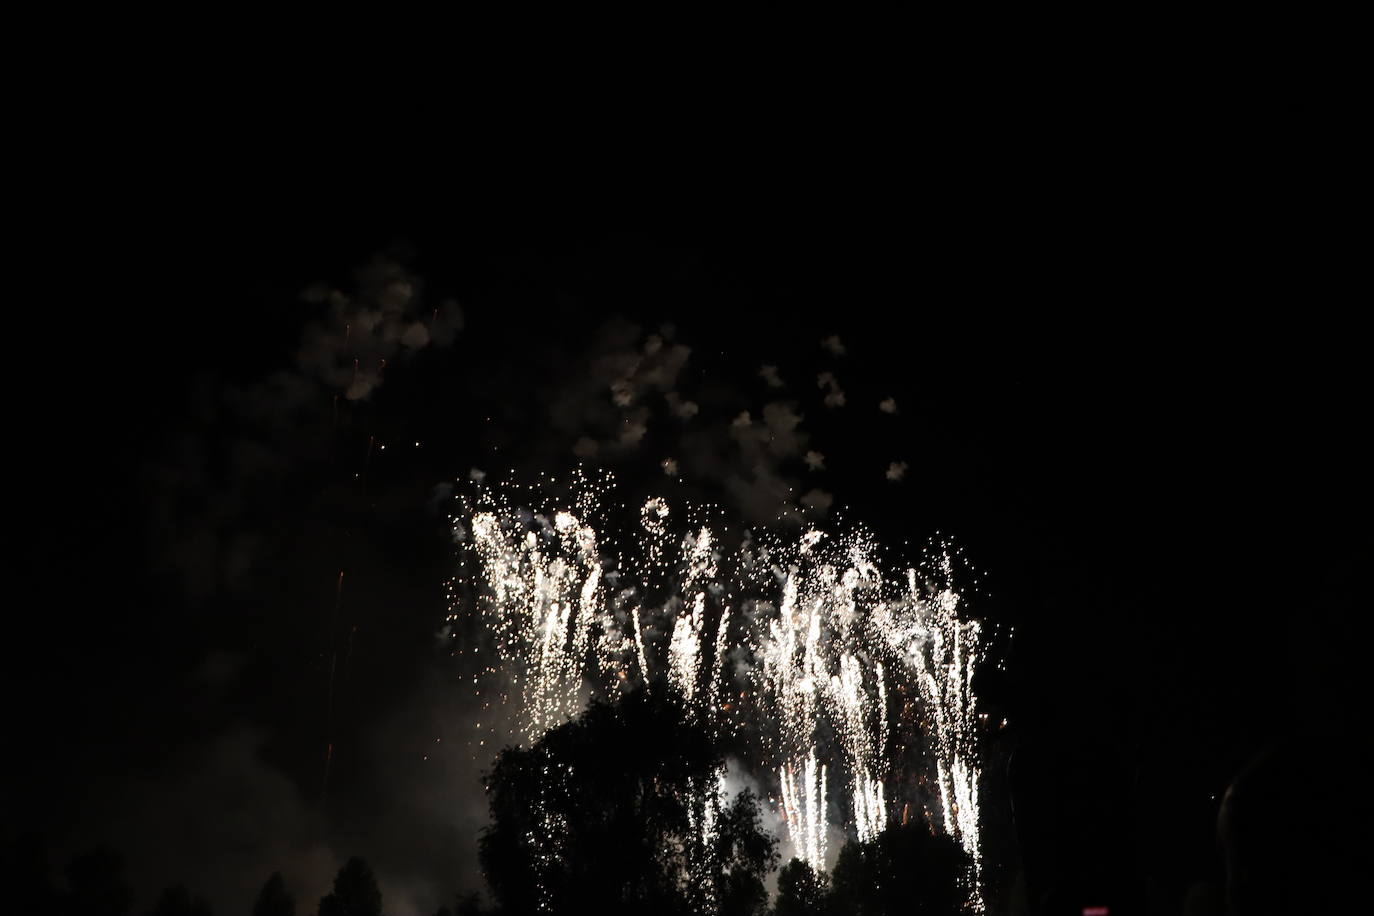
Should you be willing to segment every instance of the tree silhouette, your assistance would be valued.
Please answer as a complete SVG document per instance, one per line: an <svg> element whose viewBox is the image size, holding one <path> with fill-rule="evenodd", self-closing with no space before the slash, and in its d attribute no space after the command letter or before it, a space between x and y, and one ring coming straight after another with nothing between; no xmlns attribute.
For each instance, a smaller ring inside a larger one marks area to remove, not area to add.
<svg viewBox="0 0 1374 916"><path fill-rule="evenodd" d="M443 905L434 916L483 916L485 911L481 908L480 897L476 892L458 896L455 910Z"/></svg>
<svg viewBox="0 0 1374 916"><path fill-rule="evenodd" d="M733 916L759 912L767 901L761 879L776 861L775 841L760 828L756 799L746 792L725 807L718 788L722 763L708 736L675 702L638 690L615 704L596 703L580 718L551 730L531 748L503 750L487 780L493 822L481 839L480 862L502 916L524 916L542 909L554 912L639 912L675 916L718 907Z"/></svg>
<svg viewBox="0 0 1374 916"><path fill-rule="evenodd" d="M119 854L107 848L98 848L73 859L68 865L66 871L69 889L65 902L66 911L76 916L128 916L132 908L133 892L123 878L123 860Z"/></svg>
<svg viewBox="0 0 1374 916"><path fill-rule="evenodd" d="M271 875L262 887L254 905L253 916L295 916L295 899L286 891L283 877L279 871Z"/></svg>
<svg viewBox="0 0 1374 916"><path fill-rule="evenodd" d="M321 899L317 916L382 916L382 896L373 872L363 859L354 856L341 868L335 879L333 892Z"/></svg>
<svg viewBox="0 0 1374 916"><path fill-rule="evenodd" d="M758 801L750 791L744 789L721 814L716 825L714 859L720 869L716 894L720 916L752 916L766 912L768 897L763 878L777 863L776 841L762 829Z"/></svg>
<svg viewBox="0 0 1374 916"><path fill-rule="evenodd" d="M179 885L165 889L149 916L210 916L211 911L208 903L200 898L194 898L184 886Z"/></svg>
<svg viewBox="0 0 1374 916"><path fill-rule="evenodd" d="M58 911L58 895L52 881L46 850L40 838L32 833L20 837L6 852L0 871L0 881L7 890L9 904L14 907L16 912L36 916L51 916Z"/></svg>
<svg viewBox="0 0 1374 916"><path fill-rule="evenodd" d="M888 916L892 914L929 914L939 916L958 913L967 897L967 881L971 863L961 847L949 837L931 834L923 824L913 823L906 826L894 825L887 828L874 840L868 843L850 842L840 852L832 873L829 898L830 912L860 916Z"/></svg>
<svg viewBox="0 0 1374 916"><path fill-rule="evenodd" d="M773 912L775 916L824 916L827 912L827 884L823 875L816 872L803 860L794 858L779 871L776 899Z"/></svg>

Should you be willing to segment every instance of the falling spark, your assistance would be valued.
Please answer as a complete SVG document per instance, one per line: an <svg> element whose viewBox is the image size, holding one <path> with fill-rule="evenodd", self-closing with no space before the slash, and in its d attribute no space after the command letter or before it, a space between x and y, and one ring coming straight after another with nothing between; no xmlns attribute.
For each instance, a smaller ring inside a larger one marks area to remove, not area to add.
<svg viewBox="0 0 1374 916"><path fill-rule="evenodd" d="M341 602L345 570L340 570L336 583L336 592L326 636L330 648L331 656L327 689L327 700L325 722L325 739L327 744L322 780L321 799L323 804L327 799L328 782L332 757L332 740L335 687L335 675L337 664L337 647L335 633Z"/></svg>

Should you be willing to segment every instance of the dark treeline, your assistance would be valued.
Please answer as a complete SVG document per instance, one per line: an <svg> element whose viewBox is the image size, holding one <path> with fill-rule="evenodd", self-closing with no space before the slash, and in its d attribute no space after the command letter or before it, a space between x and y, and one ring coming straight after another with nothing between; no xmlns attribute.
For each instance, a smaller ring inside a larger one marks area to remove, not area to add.
<svg viewBox="0 0 1374 916"><path fill-rule="evenodd" d="M718 912L725 916L880 916L891 913L960 913L965 896L961 881L966 864L958 846L919 827L891 827L872 844L849 843L842 849L832 874L814 871L804 862L795 858L781 868L771 907L763 883L764 874L775 865L774 840L756 828L749 831L749 820L756 817L757 803L750 797L733 805L727 831L745 830L758 850L768 850L756 867L743 860L734 871L721 874ZM165 888L150 908L136 909L134 892L122 877L122 860L113 850L98 849L74 859L66 870L65 887L55 884L46 870L27 872L28 880L13 881L19 913L28 916L210 916L223 912L181 885ZM693 912L693 890L672 889L663 879L672 866L665 860L628 867L589 854L566 858L563 865L576 872L595 872L611 884L567 880L549 899L549 912L577 912L591 900L600 899L610 912L637 912L647 898L667 914ZM383 897L375 877L365 860L353 857L339 870L332 892L321 898L316 910L299 909L281 874L275 872L263 886L250 913L259 916L384 916ZM536 886L494 885L499 903L485 907L478 892L457 895L454 905L441 907L434 916L508 916L536 912L523 897ZM532 866L532 862L507 863L505 880ZM10 865L22 865L21 856L12 855ZM26 843L20 850L38 848ZM17 869L11 878L26 874Z"/></svg>
<svg viewBox="0 0 1374 916"><path fill-rule="evenodd" d="M963 883L971 865L954 841L932 835L924 824L891 828L871 844L850 843L841 850L832 876L816 873L796 859L779 873L778 892L770 908L764 880L778 865L777 841L761 827L759 801L746 789L725 804L705 846L694 841L708 795L724 762L708 736L672 702L636 691L614 706L596 703L583 717L552 730L529 750L509 749L501 754L488 780L493 822L481 840L480 859L497 914L511 916L548 912L652 913L673 916L715 911L722 916L763 916L769 912L814 916L958 913L967 894Z"/></svg>
<svg viewBox="0 0 1374 916"><path fill-rule="evenodd" d="M5 861L4 877L17 906L4 911L32 916L211 916L217 912L207 900L178 884L161 892L150 907L135 908L135 893L124 877L122 857L112 849L100 848L74 858L64 870L63 881L54 880L39 840L29 836L10 849ZM320 899L317 910L298 909L295 897L289 892L281 873L273 873L261 888L251 910L252 916L295 916L312 912L322 916L383 916L382 895L373 872L362 858L351 858L337 873L332 891Z"/></svg>
<svg viewBox="0 0 1374 916"><path fill-rule="evenodd" d="M722 759L707 734L675 703L637 691L615 705L596 703L581 717L552 730L530 748L503 750L486 780L493 820L479 841L488 900L475 893L459 895L435 916L532 916L536 913L651 913L668 916L714 912L724 916L869 916L958 913L967 895L968 860L956 844L921 825L893 826L871 843L851 842L841 850L832 874L818 873L795 858L781 868L772 901L765 882L779 864L776 839L762 827L759 801L748 789L729 799L716 794ZM10 888L19 889L19 913L50 916L225 916L186 887L167 888L150 907L137 908L118 853L100 849L70 861L60 882L55 880L36 839L11 850L7 867ZM383 916L385 903L375 875L363 858L352 858L340 868L330 892L313 908L296 900L279 872L266 880L253 907L251 916ZM706 816L715 819L709 832L698 829Z"/></svg>
<svg viewBox="0 0 1374 916"><path fill-rule="evenodd" d="M613 704L595 703L582 716L553 729L530 748L505 748L485 777L492 821L477 841L486 894L459 893L434 916L525 916L581 913L746 916L885 916L889 914L954 914L966 912L970 863L958 844L919 821L890 827L870 843L851 842L841 848L829 873L814 871L802 860L779 863L778 840L762 827L760 801L747 789L729 798L717 787L723 761L715 743L682 707L663 697L637 690ZM1343 900L1352 884L1349 867L1331 866L1326 883L1316 880L1333 844L1312 839L1297 847L1298 826L1282 820L1288 775L1307 771L1277 753L1233 783L1223 808L1220 839L1229 859L1226 899L1192 900L1187 914L1267 914L1345 911L1340 907L1307 908L1306 901ZM184 886L168 887L150 901L136 901L118 852L102 848L77 856L58 871L50 867L40 841L31 837L9 847L0 876L0 912L37 916L215 916L243 911L211 902ZM384 916L384 900L378 881L365 860L354 857L340 867L331 890L316 901L299 897L279 872L267 878L250 910L253 916ZM1025 912L1077 915L1084 907L1064 898L1029 901ZM1023 912L1003 900L992 912ZM776 872L776 891L768 893L768 879Z"/></svg>

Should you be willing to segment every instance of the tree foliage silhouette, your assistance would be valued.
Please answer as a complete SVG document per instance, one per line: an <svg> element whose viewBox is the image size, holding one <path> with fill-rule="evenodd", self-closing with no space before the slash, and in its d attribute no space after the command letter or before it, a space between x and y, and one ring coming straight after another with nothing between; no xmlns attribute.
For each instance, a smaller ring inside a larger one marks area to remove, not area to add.
<svg viewBox="0 0 1374 916"><path fill-rule="evenodd" d="M841 849L832 873L829 897L830 912L866 916L888 916L892 914L943 916L959 913L967 896L967 883L972 863L957 842L945 835L933 835L923 824L913 823L906 826L894 825L887 828L874 840L868 843L850 842Z"/></svg>
<svg viewBox="0 0 1374 916"><path fill-rule="evenodd" d="M483 913L478 894L473 892L459 898L455 911L455 916L479 916Z"/></svg>
<svg viewBox="0 0 1374 916"><path fill-rule="evenodd" d="M552 730L530 748L503 750L487 779L492 821L481 840L479 859L502 916L525 916L543 907L549 912L640 912L671 916L716 908L733 916L753 916L767 905L762 877L776 864L775 840L761 829L757 801L747 791L725 806L719 787L722 762L708 735L673 701L638 690L615 704L596 703L580 718ZM700 826L714 816L714 829L705 832Z"/></svg>
<svg viewBox="0 0 1374 916"><path fill-rule="evenodd" d="M804 861L794 858L781 869L778 876L777 891L773 912L774 916L822 916L827 913L828 902L827 895L828 887L823 874L819 874Z"/></svg>
<svg viewBox="0 0 1374 916"><path fill-rule="evenodd" d="M284 880L280 872L276 872L269 877L260 891L254 905L253 916L295 916L295 900L286 890Z"/></svg>
<svg viewBox="0 0 1374 916"><path fill-rule="evenodd" d="M112 850L100 848L77 857L69 863L66 870L69 892L64 902L67 913L83 916L128 916L133 906L133 892L124 879L122 857Z"/></svg>
<svg viewBox="0 0 1374 916"><path fill-rule="evenodd" d="M353 857L341 868L335 879L333 892L321 899L317 916L382 916L382 896L371 868L361 858Z"/></svg>
<svg viewBox="0 0 1374 916"><path fill-rule="evenodd" d="M777 864L776 840L762 829L758 800L749 790L743 790L721 814L716 825L715 864L721 869L716 894L721 916L752 916L766 911L768 899L764 878Z"/></svg>
<svg viewBox="0 0 1374 916"><path fill-rule="evenodd" d="M6 849L0 868L0 884L7 889L6 901L13 911L34 916L50 916L58 912L59 896L53 884L46 849L40 837L34 834L24 834Z"/></svg>
<svg viewBox="0 0 1374 916"><path fill-rule="evenodd" d="M434 916L482 916L485 912L482 907L478 893L473 892L461 895L457 899L456 906L453 910L446 906L441 907Z"/></svg>
<svg viewBox="0 0 1374 916"><path fill-rule="evenodd" d="M205 900L192 896L185 886L178 885L166 889L160 896L156 905L150 912L150 916L210 916L210 906Z"/></svg>

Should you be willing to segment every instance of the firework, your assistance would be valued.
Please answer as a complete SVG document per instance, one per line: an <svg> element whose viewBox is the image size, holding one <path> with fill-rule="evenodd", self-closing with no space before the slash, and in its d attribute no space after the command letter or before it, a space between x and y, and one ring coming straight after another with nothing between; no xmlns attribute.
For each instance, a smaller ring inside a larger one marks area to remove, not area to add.
<svg viewBox="0 0 1374 916"><path fill-rule="evenodd" d="M888 699L895 692L919 702L934 799L933 825L961 843L974 863L971 904L982 910L979 811L980 764L973 676L984 655L981 624L963 615L950 551L933 548L917 566L884 572L881 546L865 531L740 535L727 542L711 524L693 522L674 529L668 502L651 498L638 511L638 521L619 525L602 501L611 483L583 483L573 506L527 505L539 496L479 485L474 509L453 521L472 538L458 538L479 560L477 609L502 663L490 670L515 717L517 737L530 742L579 711L591 695L612 697L633 684L670 691L717 737L754 756L744 763L756 772L776 774L776 799L794 854L819 869L826 865L828 831L833 823L863 842L877 837L911 785L894 784L897 760L919 736L894 734ZM705 839L713 828L723 790L707 785L693 827Z"/></svg>

